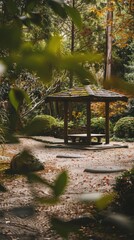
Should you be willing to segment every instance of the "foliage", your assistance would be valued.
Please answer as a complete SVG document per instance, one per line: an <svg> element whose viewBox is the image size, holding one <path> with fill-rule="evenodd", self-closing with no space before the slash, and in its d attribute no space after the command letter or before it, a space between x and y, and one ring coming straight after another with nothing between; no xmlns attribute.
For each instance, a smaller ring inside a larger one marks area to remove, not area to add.
<svg viewBox="0 0 134 240"><path fill-rule="evenodd" d="M49 115L38 115L36 116L29 122L27 126L26 126L24 131L25 131L27 135L45 135L51 132L53 126L57 125L57 120L53 117Z"/></svg>
<svg viewBox="0 0 134 240"><path fill-rule="evenodd" d="M94 1L94 3L90 8L90 12L91 12L99 18L101 19L99 20L104 28L105 28L104 19L106 16L106 12L109 11L114 12L114 15L113 22L109 22L108 24L113 26L113 32L112 34L114 45L116 45L122 48L126 46L128 41L128 40L133 38L133 27L132 29L133 23L133 8L131 9L129 4L128 1L124 2L125 1L119 1L113 0L115 1L109 0L111 1Z"/></svg>
<svg viewBox="0 0 134 240"><path fill-rule="evenodd" d="M120 101L116 101L118 102L114 102L110 103L110 118L111 122L115 122L120 118L126 115L128 113L129 115L131 110L128 109L128 103ZM77 106L73 106L72 116L72 120L74 124L74 125L79 126L86 126L86 110L85 105L81 104L77 104ZM92 118L98 118L98 119L106 117L105 116L105 103L100 103L96 102L91 104L91 110ZM129 108L131 108L130 105Z"/></svg>
<svg viewBox="0 0 134 240"><path fill-rule="evenodd" d="M134 73L133 75L134 71L134 41L132 42L131 42L127 48L130 52L130 54L128 54L128 59L127 63L126 61L124 65L125 69L125 73L124 77L126 81L134 83Z"/></svg>
<svg viewBox="0 0 134 240"><path fill-rule="evenodd" d="M82 74L84 78L89 78L89 73L82 67L80 63L84 61L91 61L91 55L85 58L84 56L78 56L78 54L73 58L72 56L62 57L60 55L60 37L56 36L50 39L50 41L43 45L44 44L34 46L28 41L23 41L22 35L23 31L23 25L27 24L29 28L31 24L39 24L37 16L41 16L37 13L36 18L33 18L33 12L37 6L40 6L40 2L34 1L33 0L33 4L25 3L25 6L19 5L22 7L21 16L19 14L19 8L16 2L10 1L10 8L12 5L11 12L7 11L9 3L2 5L3 9L2 15L5 21L5 26L1 25L1 36L3 36L0 41L1 41L1 48L9 50L5 57L0 56L2 60L8 68L11 68L12 63L16 63L16 70L18 71L22 68L28 68L30 72L31 70L37 73L41 80L48 81L52 80L52 74L54 69L65 69L72 70L78 76L82 79ZM55 13L64 19L69 15L80 29L81 23L81 19L79 14L76 9L71 7L64 3L64 1L59 2L51 0L47 2L47 6L51 7ZM29 14L30 18L26 16L26 13ZM17 16L14 20L14 13ZM92 56L93 61L96 60ZM16 33L11 35L14 31ZM8 21L8 27L6 24ZM10 36L15 36L11 38L11 40ZM69 60L73 65L69 63ZM5 37L8 35L8 38ZM82 61L79 59L82 58ZM10 39L9 43L8 39ZM45 1L42 2L45 3Z"/></svg>
<svg viewBox="0 0 134 240"><path fill-rule="evenodd" d="M31 187L33 194L33 198L34 196L35 200L43 204L55 204L59 201L61 196L64 192L68 182L68 175L66 171L62 171L56 178L53 182L54 183L50 183L47 179L43 178L38 175L33 173L27 174L26 175L27 178L29 183L31 184L32 188ZM36 191L36 188L34 188L34 183L38 183L42 184L46 186L51 190L52 194L52 196L50 197L40 197Z"/></svg>
<svg viewBox="0 0 134 240"><path fill-rule="evenodd" d="M123 138L133 138L134 136L134 117L126 117L119 119L116 123L114 129L115 138L116 137Z"/></svg>
<svg viewBox="0 0 134 240"><path fill-rule="evenodd" d="M64 121L59 119L57 119L57 124L53 126L49 134L52 136L59 138L64 138ZM68 131L69 131L74 128L74 125L72 121L69 121L68 124Z"/></svg>
<svg viewBox="0 0 134 240"><path fill-rule="evenodd" d="M110 114L109 114L111 119L112 119L118 116L118 115L120 116L124 114L127 109L127 103L121 101L117 101L117 102L110 103ZM92 111L92 117L100 117L100 116L104 117L105 115L105 104L103 103L92 103L91 107Z"/></svg>
<svg viewBox="0 0 134 240"><path fill-rule="evenodd" d="M101 117L97 117L99 118L92 118L91 121L91 132L101 134L101 133L105 133L105 118ZM110 123L110 129L112 133L113 127L113 126L111 122Z"/></svg>
<svg viewBox="0 0 134 240"><path fill-rule="evenodd" d="M134 117L134 98L130 99L129 98L128 107L128 115Z"/></svg>
<svg viewBox="0 0 134 240"><path fill-rule="evenodd" d="M123 174L116 178L116 182L113 188L117 195L116 194L115 201L115 206L116 210L129 215L133 215L134 216L134 182L134 168L130 169L132 170L126 171Z"/></svg>

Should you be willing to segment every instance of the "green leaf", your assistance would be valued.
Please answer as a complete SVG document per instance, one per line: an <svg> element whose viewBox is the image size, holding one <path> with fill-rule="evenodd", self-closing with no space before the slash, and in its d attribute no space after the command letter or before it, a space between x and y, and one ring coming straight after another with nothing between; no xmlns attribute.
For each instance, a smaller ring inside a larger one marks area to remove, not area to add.
<svg viewBox="0 0 134 240"><path fill-rule="evenodd" d="M8 10L8 14L9 13L13 15L17 14L18 11L17 6L14 0L9 0L7 1L6 2L6 6Z"/></svg>
<svg viewBox="0 0 134 240"><path fill-rule="evenodd" d="M65 10L61 5L61 4L55 1L50 0L52 1L48 0L47 3L52 9L54 12L64 19L68 18L67 17L66 11Z"/></svg>
<svg viewBox="0 0 134 240"><path fill-rule="evenodd" d="M120 93L122 93L130 97L131 98L133 98L134 96L134 83L124 81L124 80L114 76L115 77L111 77L111 78L104 81L103 85L105 89L110 89L115 90Z"/></svg>
<svg viewBox="0 0 134 240"><path fill-rule="evenodd" d="M105 194L99 192L95 192L93 193L85 194L81 194L79 199L84 202L95 202L96 205L98 209L103 209L107 207L113 200L115 196L115 193Z"/></svg>
<svg viewBox="0 0 134 240"><path fill-rule="evenodd" d="M44 184L51 188L52 188L52 185L45 179L44 179L38 175L34 173L28 173L30 174L26 174L27 178L30 183L39 183Z"/></svg>
<svg viewBox="0 0 134 240"><path fill-rule="evenodd" d="M19 103L15 96L15 93L13 89L11 91L10 89L9 95L9 99L11 103L16 110L16 112L19 106Z"/></svg>
<svg viewBox="0 0 134 240"><path fill-rule="evenodd" d="M19 48L21 44L21 29L17 26L16 25L10 26L9 26L4 25L0 26L0 44L1 48L6 49L15 50Z"/></svg>
<svg viewBox="0 0 134 240"><path fill-rule="evenodd" d="M41 21L42 19L40 14L35 12L36 13L33 12L31 13L30 14L31 19L30 17L30 19L33 24L40 25L41 23Z"/></svg>
<svg viewBox="0 0 134 240"><path fill-rule="evenodd" d="M11 103L15 109L17 111L20 105L21 106L23 103L24 98L29 104L29 100L30 101L28 96L22 89L16 88L14 88L10 90L9 95L9 99Z"/></svg>
<svg viewBox="0 0 134 240"><path fill-rule="evenodd" d="M65 5L65 9L67 13L67 15L71 17L75 25L80 29L82 28L82 22L80 14L77 9L73 7L73 8L67 5Z"/></svg>
<svg viewBox="0 0 134 240"><path fill-rule="evenodd" d="M86 53L84 54L80 53L76 53L64 56L64 58L63 59L66 64L69 64L70 62L70 66L71 65L75 63L84 63L88 62L89 63L102 62L103 58L102 54L99 54L95 52L91 52L93 53Z"/></svg>
<svg viewBox="0 0 134 240"><path fill-rule="evenodd" d="M97 208L101 210L101 209L105 209L113 200L115 196L115 194L113 193L109 193L111 194L104 194L103 197L102 197L96 201L96 204Z"/></svg>
<svg viewBox="0 0 134 240"><path fill-rule="evenodd" d="M52 227L54 230L55 231L64 239L68 239L68 236L71 231L70 228L70 226L66 225L66 224L63 220L58 218L52 217L51 219L51 223Z"/></svg>
<svg viewBox="0 0 134 240"><path fill-rule="evenodd" d="M39 2L36 0L28 0L26 5L26 9L29 13L30 12L32 11L35 6L36 8L36 4Z"/></svg>
<svg viewBox="0 0 134 240"><path fill-rule="evenodd" d="M46 46L46 49L48 53L56 54L60 52L61 46L61 37L58 35L56 35L51 38Z"/></svg>
<svg viewBox="0 0 134 240"><path fill-rule="evenodd" d="M54 183L54 185L53 190L56 197L59 197L64 191L67 184L68 176L67 177L67 172L65 171L63 171L57 178Z"/></svg>

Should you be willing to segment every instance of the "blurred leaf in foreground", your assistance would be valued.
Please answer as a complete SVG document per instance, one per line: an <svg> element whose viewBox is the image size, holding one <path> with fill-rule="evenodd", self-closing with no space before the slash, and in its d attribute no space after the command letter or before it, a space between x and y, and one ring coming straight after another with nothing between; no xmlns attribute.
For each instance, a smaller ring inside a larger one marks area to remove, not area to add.
<svg viewBox="0 0 134 240"><path fill-rule="evenodd" d="M22 41L21 37L22 35L21 28L20 28L16 25L9 26L7 25L0 25L0 46L2 50L2 48L5 49L15 50L18 49L20 46Z"/></svg>
<svg viewBox="0 0 134 240"><path fill-rule="evenodd" d="M21 106L23 103L24 98L28 104L29 102L30 101L28 96L25 91L21 90L23 89L16 88L12 88L9 93L9 99L11 103L15 109L17 111L20 105Z"/></svg>
<svg viewBox="0 0 134 240"><path fill-rule="evenodd" d="M115 196L115 194L114 193L102 194L104 193L95 192L94 193L82 194L80 195L79 200L83 202L93 202L95 203L97 208L100 209L105 209L113 200Z"/></svg>
<svg viewBox="0 0 134 240"><path fill-rule="evenodd" d="M42 48L37 48L34 46L29 42L22 45L19 53L12 53L8 58L7 56L4 60L7 65L8 66L12 65L13 62L16 63L16 69L21 71L22 68L27 69L31 72L36 72L37 74L44 83L49 82L53 80L53 76L54 70L58 71L59 72L63 70L67 70L73 72L78 78L81 82L82 84L84 79L88 79L90 83L94 83L95 82L95 78L94 77L91 73L88 68L85 68L85 64L87 63L91 64L92 63L102 62L102 55L93 52L93 53L80 54L76 53L72 54L67 54L63 55L61 50L62 42L60 37L56 35L51 38L46 45L41 47Z"/></svg>
<svg viewBox="0 0 134 240"><path fill-rule="evenodd" d="M56 197L59 197L62 193L63 195L63 193L65 190L67 184L68 178L67 173L68 172L64 171L62 172L61 172L55 181L54 184L53 190Z"/></svg>
<svg viewBox="0 0 134 240"><path fill-rule="evenodd" d="M127 231L131 233L134 233L134 222L132 222L128 216L120 214L114 213L109 214L106 218L105 221L111 223L113 226L113 224L118 227L122 229L123 231Z"/></svg>
<svg viewBox="0 0 134 240"><path fill-rule="evenodd" d="M123 94L125 94L130 97L134 97L134 83L130 83L123 80L119 78L115 77L111 77L110 79L105 81L104 84L104 88L107 89L113 89L113 90Z"/></svg>

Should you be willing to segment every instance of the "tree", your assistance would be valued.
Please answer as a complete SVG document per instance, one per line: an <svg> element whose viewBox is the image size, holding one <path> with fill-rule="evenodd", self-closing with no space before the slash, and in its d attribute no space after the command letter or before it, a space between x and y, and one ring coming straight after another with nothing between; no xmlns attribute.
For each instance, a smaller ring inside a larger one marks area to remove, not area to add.
<svg viewBox="0 0 134 240"><path fill-rule="evenodd" d="M105 75L104 80L106 81L110 79L111 77L112 60L112 43L113 39L112 35L113 29L112 31L113 25L113 4L111 0L108 0L107 3L107 14L106 31L106 56L105 71Z"/></svg>
<svg viewBox="0 0 134 240"><path fill-rule="evenodd" d="M126 81L134 83L134 42L132 42L132 44L131 42L127 48L128 50L129 48L130 54L129 53L128 57L129 58L126 64L124 64L125 69L125 73L124 77Z"/></svg>

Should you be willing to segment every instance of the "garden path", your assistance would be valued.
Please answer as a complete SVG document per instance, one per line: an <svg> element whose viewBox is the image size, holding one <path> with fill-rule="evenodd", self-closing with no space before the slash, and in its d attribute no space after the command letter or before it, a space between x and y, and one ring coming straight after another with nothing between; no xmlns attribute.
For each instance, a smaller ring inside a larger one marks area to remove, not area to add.
<svg viewBox="0 0 134 240"><path fill-rule="evenodd" d="M75 217L79 217L92 212L92 206L85 206L79 203L79 195L83 193L98 192L106 193L111 191L112 187L115 182L115 177L120 175L120 173L102 173L104 174L96 173L97 174L84 172L85 168L89 168L104 166L108 168L115 166L127 169L130 169L134 164L134 143L127 143L129 148L121 148L102 150L85 150L62 148L48 148L46 143L26 138L21 138L19 144L5 144L4 148L4 152L5 159L1 157L1 162L10 162L11 157L25 147L30 148L34 154L36 156L44 163L45 169L39 173L43 177L52 182L62 170L67 170L69 178L68 184L65 192L61 198L61 202L56 205L49 206L38 204L33 215L27 217L27 213L17 216L12 212L12 208L23 206L33 206L33 197L27 182L25 178L21 176L6 177L5 185L9 192L0 193L0 235L0 239L17 239L30 240L30 239L45 240L62 239L51 229L49 219L50 221L50 216L55 215L68 220ZM45 187L37 184L36 189L40 196L51 196L50 190ZM105 238L93 237L93 233L91 230L91 239L103 239ZM69 239L79 239L71 236ZM6 233L6 238L4 237Z"/></svg>

